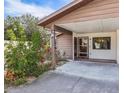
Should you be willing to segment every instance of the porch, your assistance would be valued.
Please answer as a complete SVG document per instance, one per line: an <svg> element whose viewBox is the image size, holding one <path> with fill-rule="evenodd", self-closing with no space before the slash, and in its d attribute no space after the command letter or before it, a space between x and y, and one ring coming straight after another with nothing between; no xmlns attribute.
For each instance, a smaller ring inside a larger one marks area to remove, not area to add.
<svg viewBox="0 0 124 93"><path fill-rule="evenodd" d="M63 35L66 34L70 35L70 37L68 36L67 38L67 36L63 38L62 39L57 41L58 42L60 43L63 40L62 44L60 44L60 46L57 45L58 43L56 45L59 50L62 50L67 51L67 56L71 56L69 55L71 54L73 60L86 60L90 61L105 62L118 62L118 27L118 18L109 18L107 19L95 20L82 22L70 23L56 24L55 29L55 31L62 33ZM70 40L70 41L67 40L71 39ZM58 47L62 46L61 47L61 48ZM62 47L63 45L64 47L64 48ZM68 47L65 47L66 46Z"/></svg>
<svg viewBox="0 0 124 93"><path fill-rule="evenodd" d="M113 60L119 62L118 59L119 58L118 55L118 35L119 23L118 16L119 18L118 10L119 12L118 4L118 0L110 1L112 0L74 0L73 2L69 4L57 11L41 20L40 21L38 24L43 27L48 28L51 30L53 38L52 37L53 62L55 62L55 51L56 45L59 50L64 50L66 55L66 58L70 58L74 60L77 58L82 58L82 59L86 58L91 59L102 59ZM55 34L56 30L58 33L58 31L62 33L64 35L62 39L62 35L61 34L61 39L59 40L58 41L60 45L58 47L57 43L55 46ZM83 38L85 38L85 36L88 38L86 46L83 45L85 40L82 39ZM75 45L74 42L74 38L77 38L77 42ZM101 39L95 39L95 37L98 38L103 38ZM84 48L82 50L80 47L80 46ZM65 35L65 33L67 34L68 32L68 35ZM77 48L75 48L76 46L77 44ZM102 43L103 41L104 43L104 44ZM81 40L79 39L80 38L81 38ZM105 38L107 39L102 39Z"/></svg>
<svg viewBox="0 0 124 93"><path fill-rule="evenodd" d="M109 62L104 63L99 61L100 62L86 61L74 61L70 60L70 61L62 66L58 67L55 71L58 73L63 73L65 74L77 76L89 79L99 80L108 81L116 82L117 83L119 79L118 72L119 74L118 64L112 63L107 63Z"/></svg>

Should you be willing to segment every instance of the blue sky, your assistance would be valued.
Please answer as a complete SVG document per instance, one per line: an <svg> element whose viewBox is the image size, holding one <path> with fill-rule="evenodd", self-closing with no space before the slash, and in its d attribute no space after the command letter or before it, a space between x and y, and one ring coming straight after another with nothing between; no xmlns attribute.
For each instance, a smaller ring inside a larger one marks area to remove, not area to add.
<svg viewBox="0 0 124 93"><path fill-rule="evenodd" d="M4 15L5 17L9 15L12 16L19 16L23 14L29 13L37 17L43 18L43 17L48 15L53 12L59 9L65 5L72 1L73 0L4 0L4 12L5 10Z"/></svg>

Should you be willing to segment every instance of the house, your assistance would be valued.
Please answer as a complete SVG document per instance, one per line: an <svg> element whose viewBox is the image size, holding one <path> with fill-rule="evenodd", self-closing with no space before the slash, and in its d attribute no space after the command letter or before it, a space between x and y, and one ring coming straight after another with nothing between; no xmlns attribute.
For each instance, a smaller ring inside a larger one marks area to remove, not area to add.
<svg viewBox="0 0 124 93"><path fill-rule="evenodd" d="M118 45L119 22L119 1L117 0L73 0L72 2L59 10L40 20L38 24L41 26L42 26L51 30L53 37L52 36L53 48L53 52L55 52L55 46L57 50L64 51L65 53L65 58L69 58L75 60L81 59L98 60L107 60L106 62L112 61L117 62L118 62ZM60 35L56 36L55 33L57 32L61 33Z"/></svg>

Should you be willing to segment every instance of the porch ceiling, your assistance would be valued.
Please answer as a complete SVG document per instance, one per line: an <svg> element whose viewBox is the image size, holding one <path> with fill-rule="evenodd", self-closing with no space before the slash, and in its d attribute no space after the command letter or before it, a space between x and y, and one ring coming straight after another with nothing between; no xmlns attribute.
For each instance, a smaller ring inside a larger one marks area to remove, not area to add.
<svg viewBox="0 0 124 93"><path fill-rule="evenodd" d="M118 28L119 30L119 19L117 18L110 18L106 19L101 19L89 21L81 22L68 23L62 24L57 24L57 26L61 27L70 31L79 33L82 32L101 32L116 31Z"/></svg>

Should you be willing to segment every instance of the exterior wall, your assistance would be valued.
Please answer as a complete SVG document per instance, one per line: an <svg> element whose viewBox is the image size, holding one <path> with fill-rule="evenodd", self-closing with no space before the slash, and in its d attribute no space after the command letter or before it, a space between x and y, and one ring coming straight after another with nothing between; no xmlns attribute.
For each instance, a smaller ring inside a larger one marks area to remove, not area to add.
<svg viewBox="0 0 124 93"><path fill-rule="evenodd" d="M59 51L62 56L65 52L65 56L62 57L67 58L72 58L73 55L72 50L72 34L63 34L59 36L56 38L56 46L58 51L59 49Z"/></svg>
<svg viewBox="0 0 124 93"><path fill-rule="evenodd" d="M116 31L114 32L105 32L95 33L91 33L79 34L73 33L73 37L77 37L88 36L90 41L89 42L89 58L94 59L106 59L113 60L117 60L117 32ZM111 37L111 49L109 50L98 50L92 49L92 37Z"/></svg>
<svg viewBox="0 0 124 93"><path fill-rule="evenodd" d="M68 14L66 14L61 18L55 21L54 21L46 26L46 27L50 28L49 27L54 24L54 25L67 23L71 23L82 22L94 20L101 19L115 18L119 17L119 0L94 0L88 4ZM81 37L82 36L89 36L90 40L91 39L89 43L89 58L98 59L103 59L118 60L118 56L117 58L118 52L118 39L117 41L118 36L116 31L111 32L109 31L110 32L89 33L79 34L73 33L73 36ZM72 49L73 47L73 42L72 35L70 34L63 34L56 38L57 48L60 52L65 52L66 59L67 58L72 58L74 50ZM106 36L110 36L111 38L111 50L96 50L92 49L92 37L104 37Z"/></svg>
<svg viewBox="0 0 124 93"><path fill-rule="evenodd" d="M86 21L91 20L99 19L114 18L119 16L119 2L118 4L119 0L95 0L86 5L70 13L65 15L65 16L61 18L56 21L53 22L48 25L48 27L52 25L53 24L69 23L78 22Z"/></svg>

